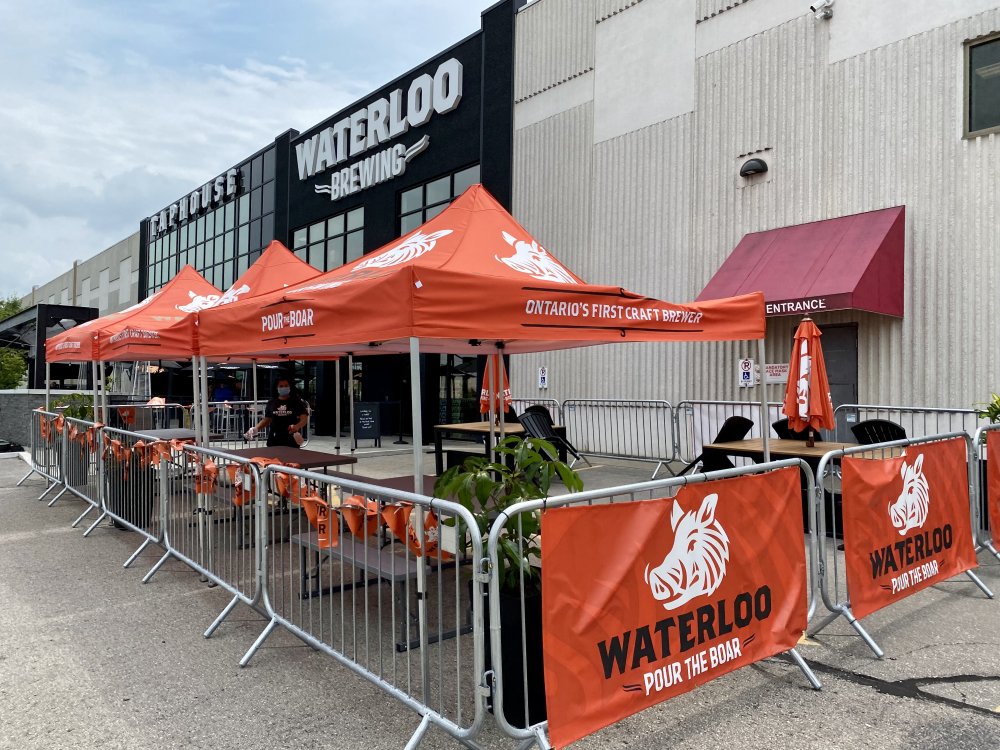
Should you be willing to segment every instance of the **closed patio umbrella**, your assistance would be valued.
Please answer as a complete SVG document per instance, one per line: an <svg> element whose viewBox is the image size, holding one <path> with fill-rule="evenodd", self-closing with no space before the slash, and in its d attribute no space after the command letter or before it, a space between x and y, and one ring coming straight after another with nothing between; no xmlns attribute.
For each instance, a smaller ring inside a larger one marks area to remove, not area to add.
<svg viewBox="0 0 1000 750"><path fill-rule="evenodd" d="M483 384L480 399L480 411L482 415L492 413L499 415L500 411L506 412L510 411L512 400L508 377L502 356L498 354L488 355L486 367L484 371Z"/></svg>
<svg viewBox="0 0 1000 750"><path fill-rule="evenodd" d="M783 413L788 417L788 427L793 431L817 431L821 429L832 430L835 425L828 381L820 338L821 332L809 317L802 320L795 333L783 409Z"/></svg>

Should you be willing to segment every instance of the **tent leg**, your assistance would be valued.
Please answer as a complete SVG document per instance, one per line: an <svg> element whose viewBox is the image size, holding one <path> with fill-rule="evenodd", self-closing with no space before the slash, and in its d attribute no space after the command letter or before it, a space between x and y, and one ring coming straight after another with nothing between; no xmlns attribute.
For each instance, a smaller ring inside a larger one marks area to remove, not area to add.
<svg viewBox="0 0 1000 750"><path fill-rule="evenodd" d="M349 434L350 448L352 455L357 448L355 436L354 423L354 390L353 385L354 381L353 354L348 353L348 374L349 406L349 416L350 430Z"/></svg>
<svg viewBox="0 0 1000 750"><path fill-rule="evenodd" d="M423 450L419 339L415 337L410 337L410 348L411 411L413 423L414 492L423 496ZM426 564L421 557L417 570L418 621L420 647L420 670L424 703L430 698L428 650L427 613L425 593L426 589ZM424 506L416 506L416 534L422 548L424 537Z"/></svg>
<svg viewBox="0 0 1000 750"><path fill-rule="evenodd" d="M336 394L335 405L335 433L336 437L335 448L338 455L341 453L341 401L342 397L341 382L340 359L335 359L335 377L336 385L335 390Z"/></svg>
<svg viewBox="0 0 1000 750"><path fill-rule="evenodd" d="M45 411L50 412L51 379L50 369L50 362L46 359L45 370Z"/></svg>
<svg viewBox="0 0 1000 750"><path fill-rule="evenodd" d="M202 438L199 411L201 400L200 389L199 368L198 357L193 357L191 361L192 367L192 385L193 401L191 409L191 421L195 434L195 440L197 445L204 446L204 442Z"/></svg>
<svg viewBox="0 0 1000 750"><path fill-rule="evenodd" d="M763 459L765 463L770 461L770 449L769 442L770 424L769 420L766 383L762 375L761 387L760 408L761 430L763 454ZM758 352L760 367L763 372L766 368L766 348L765 339L763 336L758 343Z"/></svg>
<svg viewBox="0 0 1000 750"><path fill-rule="evenodd" d="M202 356L199 358L201 367L200 376L202 399L201 420L202 418L202 432L205 448L210 447L210 436L208 410L209 398L207 376L207 361L206 357Z"/></svg>

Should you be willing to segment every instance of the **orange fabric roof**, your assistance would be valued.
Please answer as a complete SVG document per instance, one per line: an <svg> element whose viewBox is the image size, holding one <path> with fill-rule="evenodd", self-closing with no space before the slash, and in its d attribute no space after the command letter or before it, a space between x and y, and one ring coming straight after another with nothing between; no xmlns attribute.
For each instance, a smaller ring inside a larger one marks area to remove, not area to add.
<svg viewBox="0 0 1000 750"><path fill-rule="evenodd" d="M193 313L213 298L218 299L221 292L208 282L190 265L186 266L160 290L141 302L123 311L102 317L73 328L46 341L46 355L49 361L137 361L157 359L187 359L197 353L195 331L196 319Z"/></svg>
<svg viewBox="0 0 1000 750"><path fill-rule="evenodd" d="M295 255L282 243L276 240L271 242L261 255L218 300L210 302L206 308L247 302L251 298L297 284L319 275L318 270Z"/></svg>
<svg viewBox="0 0 1000 750"><path fill-rule="evenodd" d="M731 340L762 339L765 328L763 296L758 293L700 303L673 304L615 287L586 284L549 253L480 185L473 186L436 217L388 246L300 285L255 298L254 305L223 305L198 313L202 354L214 358L232 355L300 358L337 353L407 352L411 335L421 339L421 352L485 353L482 344L503 341L507 353L539 351L615 342Z"/></svg>

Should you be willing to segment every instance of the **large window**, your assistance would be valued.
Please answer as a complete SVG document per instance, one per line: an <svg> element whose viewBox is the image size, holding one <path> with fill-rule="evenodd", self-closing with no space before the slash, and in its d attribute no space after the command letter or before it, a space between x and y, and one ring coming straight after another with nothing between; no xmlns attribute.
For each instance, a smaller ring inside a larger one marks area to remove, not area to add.
<svg viewBox="0 0 1000 750"><path fill-rule="evenodd" d="M322 271L330 270L362 257L364 250L364 207L359 207L299 229L293 233L293 250L298 257Z"/></svg>
<svg viewBox="0 0 1000 750"><path fill-rule="evenodd" d="M222 290L228 289L260 254L262 250L274 237L275 150L271 148L239 166L241 195L167 232L151 238L148 247L147 296L158 290L186 264L192 265L211 283Z"/></svg>
<svg viewBox="0 0 1000 750"><path fill-rule="evenodd" d="M966 95L965 134L972 137L992 132L1000 131L1000 35L996 35L991 38L966 45Z"/></svg>
<svg viewBox="0 0 1000 750"><path fill-rule="evenodd" d="M476 165L431 181L423 185L404 191L400 197L400 235L406 234L438 214L456 197L460 195L470 186L480 181L479 165Z"/></svg>

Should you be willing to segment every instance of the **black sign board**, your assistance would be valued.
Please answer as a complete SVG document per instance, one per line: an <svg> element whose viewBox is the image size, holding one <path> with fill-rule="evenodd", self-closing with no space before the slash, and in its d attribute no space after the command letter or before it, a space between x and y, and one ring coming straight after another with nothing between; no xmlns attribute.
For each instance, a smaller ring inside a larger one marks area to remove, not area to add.
<svg viewBox="0 0 1000 750"><path fill-rule="evenodd" d="M375 441L375 446L380 446L381 428L380 406L379 402L356 402L354 406L354 425L355 447L357 447L357 440L370 439Z"/></svg>

